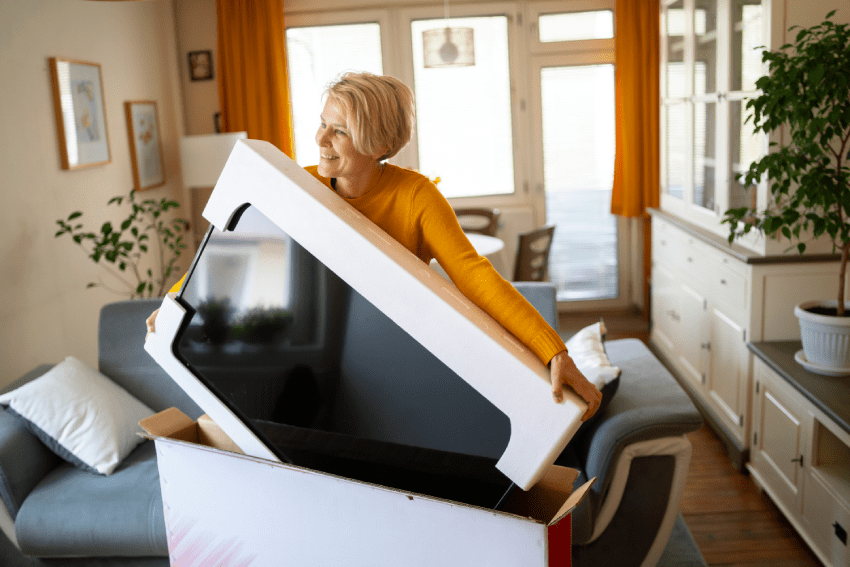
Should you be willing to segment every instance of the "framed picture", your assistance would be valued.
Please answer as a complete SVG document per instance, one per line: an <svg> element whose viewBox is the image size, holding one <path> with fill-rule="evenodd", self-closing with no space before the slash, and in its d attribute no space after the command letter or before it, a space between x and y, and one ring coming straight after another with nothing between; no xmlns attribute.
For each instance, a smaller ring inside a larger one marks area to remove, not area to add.
<svg viewBox="0 0 850 567"><path fill-rule="evenodd" d="M60 149L61 165L62 169L75 169L105 164L111 161L104 104L103 89L100 64L60 58L49 58L55 113Z"/></svg>
<svg viewBox="0 0 850 567"><path fill-rule="evenodd" d="M211 80L213 77L212 52L209 50L193 51L188 53L190 75L191 81Z"/></svg>
<svg viewBox="0 0 850 567"><path fill-rule="evenodd" d="M155 101L126 101L125 105L135 190L140 191L163 185L165 181L164 167L158 120L157 106Z"/></svg>

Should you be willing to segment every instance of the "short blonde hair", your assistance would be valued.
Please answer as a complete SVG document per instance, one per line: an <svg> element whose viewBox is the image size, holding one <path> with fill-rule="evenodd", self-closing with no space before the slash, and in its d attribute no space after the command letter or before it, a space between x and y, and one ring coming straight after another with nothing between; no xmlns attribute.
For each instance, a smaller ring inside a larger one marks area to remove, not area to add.
<svg viewBox="0 0 850 567"><path fill-rule="evenodd" d="M357 151L365 155L373 155L380 154L379 161L393 157L408 144L412 136L415 113L414 95L409 87L394 77L377 75L365 72L357 73L350 72L342 75L327 87L325 95L341 105L348 116L348 127L351 132L354 146Z"/></svg>

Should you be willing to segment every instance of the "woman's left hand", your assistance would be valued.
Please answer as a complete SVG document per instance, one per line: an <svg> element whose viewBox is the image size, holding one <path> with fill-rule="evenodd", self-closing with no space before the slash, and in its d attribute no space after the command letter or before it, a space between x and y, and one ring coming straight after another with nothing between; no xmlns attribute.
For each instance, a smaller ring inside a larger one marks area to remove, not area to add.
<svg viewBox="0 0 850 567"><path fill-rule="evenodd" d="M571 388L588 403L588 408L581 420L585 421L595 414L599 407L602 399L602 394L594 385L590 383L577 367L565 350L554 356L550 362L550 374L553 398L559 404L563 398L563 387L567 386Z"/></svg>

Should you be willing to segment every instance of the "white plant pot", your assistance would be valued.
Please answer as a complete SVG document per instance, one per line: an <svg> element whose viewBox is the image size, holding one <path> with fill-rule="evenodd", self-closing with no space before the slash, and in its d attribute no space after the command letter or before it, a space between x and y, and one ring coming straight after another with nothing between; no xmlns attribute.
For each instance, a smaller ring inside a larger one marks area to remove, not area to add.
<svg viewBox="0 0 850 567"><path fill-rule="evenodd" d="M820 306L834 309L837 305L837 300L806 301L795 306L795 315L799 318L801 333L801 339L803 346L803 356L798 353L797 360L808 369L816 373L835 376L842 375L850 375L850 317L839 317L810 313L807 309ZM845 309L850 311L850 301L845 301Z"/></svg>

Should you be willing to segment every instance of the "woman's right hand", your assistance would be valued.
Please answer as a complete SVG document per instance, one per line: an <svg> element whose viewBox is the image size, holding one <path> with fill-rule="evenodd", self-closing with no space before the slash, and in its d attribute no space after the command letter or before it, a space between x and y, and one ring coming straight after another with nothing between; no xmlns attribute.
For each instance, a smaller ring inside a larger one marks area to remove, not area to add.
<svg viewBox="0 0 850 567"><path fill-rule="evenodd" d="M145 339L146 341L151 333L155 332L155 321L158 314L159 309L157 309L146 319L147 333Z"/></svg>

